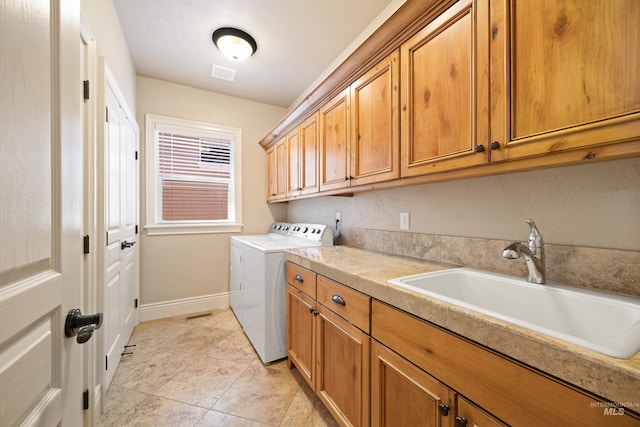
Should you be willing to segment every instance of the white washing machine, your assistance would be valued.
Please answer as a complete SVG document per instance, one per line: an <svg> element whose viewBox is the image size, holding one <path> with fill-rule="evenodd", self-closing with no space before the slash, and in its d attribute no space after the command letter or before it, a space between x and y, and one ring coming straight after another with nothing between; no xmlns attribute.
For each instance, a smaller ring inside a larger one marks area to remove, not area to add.
<svg viewBox="0 0 640 427"><path fill-rule="evenodd" d="M232 236L230 247L230 304L243 329L264 364L286 357L286 278L284 252L291 249L327 245L333 245L333 231L331 227L323 224L273 223L268 234Z"/></svg>

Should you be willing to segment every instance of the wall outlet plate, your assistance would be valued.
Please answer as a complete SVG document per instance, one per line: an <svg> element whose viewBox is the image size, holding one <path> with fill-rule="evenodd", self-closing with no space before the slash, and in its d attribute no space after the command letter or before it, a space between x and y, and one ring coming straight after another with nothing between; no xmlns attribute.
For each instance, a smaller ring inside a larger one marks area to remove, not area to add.
<svg viewBox="0 0 640 427"><path fill-rule="evenodd" d="M403 230L409 230L409 212L401 212L400 215L400 229Z"/></svg>

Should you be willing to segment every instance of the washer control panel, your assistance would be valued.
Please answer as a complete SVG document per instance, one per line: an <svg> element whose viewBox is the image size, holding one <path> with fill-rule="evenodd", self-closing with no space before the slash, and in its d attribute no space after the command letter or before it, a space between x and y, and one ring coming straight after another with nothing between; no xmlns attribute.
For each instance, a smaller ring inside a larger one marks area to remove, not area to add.
<svg viewBox="0 0 640 427"><path fill-rule="evenodd" d="M288 236L308 240L319 243L325 244L329 244L333 241L332 230L330 226L323 224L295 223L291 225Z"/></svg>
<svg viewBox="0 0 640 427"><path fill-rule="evenodd" d="M268 233L271 234L275 234L283 236L288 236L289 233L293 224L289 223L279 222L274 222L271 226Z"/></svg>

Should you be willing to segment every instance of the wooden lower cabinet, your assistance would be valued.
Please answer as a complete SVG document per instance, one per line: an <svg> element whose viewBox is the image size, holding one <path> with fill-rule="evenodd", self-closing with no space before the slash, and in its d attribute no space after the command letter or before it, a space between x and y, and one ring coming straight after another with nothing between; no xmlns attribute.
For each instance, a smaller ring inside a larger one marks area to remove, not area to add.
<svg viewBox="0 0 640 427"><path fill-rule="evenodd" d="M315 358L314 354L315 348L315 330L314 325L315 321L316 303L313 299L292 285L288 284L287 289L286 303L287 311L287 350L289 367L295 365L301 375L312 388L315 388Z"/></svg>
<svg viewBox="0 0 640 427"><path fill-rule="evenodd" d="M450 421L453 417L454 399L454 394L450 389L391 350L372 339L371 348L371 427L430 427L451 425Z"/></svg>
<svg viewBox="0 0 640 427"><path fill-rule="evenodd" d="M447 386L476 405L509 425L520 426L640 426L640 419L627 413L617 416L609 416L595 403L601 401L596 397L579 391L572 387L443 329L374 299L372 305L371 336ZM460 413L462 408L472 413L474 405L467 405L467 400L458 400L458 417L472 418ZM454 427L464 427L460 420Z"/></svg>
<svg viewBox="0 0 640 427"><path fill-rule="evenodd" d="M456 416L454 420L454 427L501 427L505 425L463 397L458 395L457 397L456 412Z"/></svg>
<svg viewBox="0 0 640 427"><path fill-rule="evenodd" d="M344 426L369 426L369 355L370 337L359 329L321 305L318 305L318 313L316 327L316 393L339 423Z"/></svg>
<svg viewBox="0 0 640 427"><path fill-rule="evenodd" d="M465 427L499 427L505 425L419 368L388 348L372 339L371 350L371 427L435 427L442 426Z"/></svg>
<svg viewBox="0 0 640 427"><path fill-rule="evenodd" d="M287 351L289 367L295 366L305 380L315 392L341 426L369 427L369 386L370 338L368 334L370 314L370 298L367 296L290 262L287 265ZM335 309L340 315L321 304L335 305Z"/></svg>
<svg viewBox="0 0 640 427"><path fill-rule="evenodd" d="M296 367L341 426L433 427L561 426L631 426L640 427L640 419L635 413L602 411L601 399L439 327L290 262L287 266L287 349L290 366Z"/></svg>

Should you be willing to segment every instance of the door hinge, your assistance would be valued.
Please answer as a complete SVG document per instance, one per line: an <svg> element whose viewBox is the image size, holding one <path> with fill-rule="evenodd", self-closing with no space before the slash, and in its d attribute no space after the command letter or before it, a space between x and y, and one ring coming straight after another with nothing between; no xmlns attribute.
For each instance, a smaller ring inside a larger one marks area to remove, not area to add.
<svg viewBox="0 0 640 427"><path fill-rule="evenodd" d="M83 83L83 99L85 100L89 100L90 98L90 84L89 80L84 80Z"/></svg>
<svg viewBox="0 0 640 427"><path fill-rule="evenodd" d="M109 122L109 112L108 107L105 107L105 121L108 122Z"/></svg>
<svg viewBox="0 0 640 427"><path fill-rule="evenodd" d="M89 254L90 252L90 237L89 235L85 235L83 238L83 253L85 254Z"/></svg>
<svg viewBox="0 0 640 427"><path fill-rule="evenodd" d="M139 233L139 229L138 225L135 225L135 234L138 234Z"/></svg>
<svg viewBox="0 0 640 427"><path fill-rule="evenodd" d="M83 410L88 410L89 408L89 391L87 388L83 393Z"/></svg>
<svg viewBox="0 0 640 427"><path fill-rule="evenodd" d="M108 355L105 355L105 371L108 371Z"/></svg>
<svg viewBox="0 0 640 427"><path fill-rule="evenodd" d="M138 299L137 297L134 301L134 307L137 308L138 308Z"/></svg>
<svg viewBox="0 0 640 427"><path fill-rule="evenodd" d="M139 156L137 149L135 152L135 160L138 160Z"/></svg>

